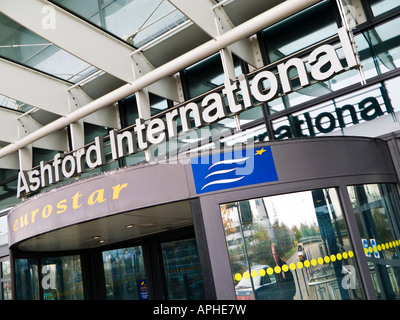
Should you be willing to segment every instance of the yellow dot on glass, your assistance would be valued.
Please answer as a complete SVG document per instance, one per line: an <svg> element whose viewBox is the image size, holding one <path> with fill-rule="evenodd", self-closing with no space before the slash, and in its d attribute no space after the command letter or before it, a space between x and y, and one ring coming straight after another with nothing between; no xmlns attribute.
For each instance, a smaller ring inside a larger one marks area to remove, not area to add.
<svg viewBox="0 0 400 320"><path fill-rule="evenodd" d="M290 269L289 268L286 264L282 266L282 269L285 273L286 272Z"/></svg>
<svg viewBox="0 0 400 320"><path fill-rule="evenodd" d="M304 268L303 267L303 263L299 261L297 264L297 267L300 269Z"/></svg>
<svg viewBox="0 0 400 320"><path fill-rule="evenodd" d="M368 247L370 248L368 249L371 254L373 251L372 247Z"/></svg>
<svg viewBox="0 0 400 320"><path fill-rule="evenodd" d="M290 267L291 270L295 270L296 268L296 266L293 262L292 264L291 262Z"/></svg>
<svg viewBox="0 0 400 320"><path fill-rule="evenodd" d="M343 258L346 259L348 258L348 255L345 251L343 254Z"/></svg>
<svg viewBox="0 0 400 320"><path fill-rule="evenodd" d="M277 265L274 269L275 273L280 273L281 272L281 268L278 266Z"/></svg>
<svg viewBox="0 0 400 320"><path fill-rule="evenodd" d="M258 276L258 272L256 271L252 271L251 274L252 277L255 278Z"/></svg>
<svg viewBox="0 0 400 320"><path fill-rule="evenodd" d="M341 260L342 259L342 255L339 253L335 256L337 256L337 260Z"/></svg>
<svg viewBox="0 0 400 320"><path fill-rule="evenodd" d="M312 265L315 266L317 265L317 261L314 259L312 259L311 262Z"/></svg>
<svg viewBox="0 0 400 320"><path fill-rule="evenodd" d="M238 281L240 281L242 279L242 275L238 273L235 275L235 280Z"/></svg>
<svg viewBox="0 0 400 320"><path fill-rule="evenodd" d="M382 244L382 250L385 250L385 244Z"/></svg>
<svg viewBox="0 0 400 320"><path fill-rule="evenodd" d="M349 251L348 254L351 259L354 255L355 254L351 251Z"/></svg>
<svg viewBox="0 0 400 320"><path fill-rule="evenodd" d="M325 263L329 263L330 259L328 256L325 256L324 259Z"/></svg>
<svg viewBox="0 0 400 320"><path fill-rule="evenodd" d="M265 276L266 272L265 269L261 269L259 272L259 274L261 277Z"/></svg>
<svg viewBox="0 0 400 320"><path fill-rule="evenodd" d="M390 248L389 247L389 244L387 242L385 245L386 249Z"/></svg>
<svg viewBox="0 0 400 320"><path fill-rule="evenodd" d="M267 270L267 274L270 275L274 274L273 273L273 270L270 266Z"/></svg>
<svg viewBox="0 0 400 320"><path fill-rule="evenodd" d="M320 257L316 260L318 260L318 263L322 265L324 261L323 261L322 257Z"/></svg>
<svg viewBox="0 0 400 320"><path fill-rule="evenodd" d="M330 258L332 262L336 261L336 256L332 254Z"/></svg>
<svg viewBox="0 0 400 320"><path fill-rule="evenodd" d="M368 253L368 249L366 248L364 248L364 251L367 256Z"/></svg>
<svg viewBox="0 0 400 320"><path fill-rule="evenodd" d="M244 272L243 274L243 278L245 279L249 279L250 278L250 274L248 272Z"/></svg>
<svg viewBox="0 0 400 320"><path fill-rule="evenodd" d="M377 247L380 252L382 249L381 245L379 244Z"/></svg>
<svg viewBox="0 0 400 320"><path fill-rule="evenodd" d="M309 266L310 268L310 261L306 260L304 262L304 266L308 268Z"/></svg>

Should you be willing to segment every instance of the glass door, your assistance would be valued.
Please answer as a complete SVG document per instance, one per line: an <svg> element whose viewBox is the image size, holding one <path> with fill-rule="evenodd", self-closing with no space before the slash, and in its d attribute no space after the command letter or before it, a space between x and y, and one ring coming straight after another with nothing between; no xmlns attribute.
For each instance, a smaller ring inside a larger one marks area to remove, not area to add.
<svg viewBox="0 0 400 320"><path fill-rule="evenodd" d="M140 246L131 247L105 251L102 252L106 289L106 295L108 300L149 300L149 294L144 264L142 247Z"/></svg>
<svg viewBox="0 0 400 320"><path fill-rule="evenodd" d="M161 250L164 272L164 282L166 285L166 298L169 300L195 300L204 299L204 292L202 276L196 242L194 238L165 242L161 243Z"/></svg>

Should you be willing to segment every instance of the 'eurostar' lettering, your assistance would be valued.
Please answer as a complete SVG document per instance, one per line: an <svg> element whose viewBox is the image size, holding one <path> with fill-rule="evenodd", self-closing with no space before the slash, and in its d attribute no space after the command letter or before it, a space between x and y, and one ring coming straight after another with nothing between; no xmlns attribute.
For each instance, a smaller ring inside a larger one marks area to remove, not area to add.
<svg viewBox="0 0 400 320"><path fill-rule="evenodd" d="M39 220L45 220L54 215L60 215L74 212L80 208L88 207L108 201L113 201L118 200L123 189L127 188L128 183L114 185L108 193L108 197L106 197L104 188L95 190L87 196L78 191L71 197L62 199L56 203L44 205L42 208L37 208L25 213L13 221L12 229L14 232L29 225L34 224Z"/></svg>

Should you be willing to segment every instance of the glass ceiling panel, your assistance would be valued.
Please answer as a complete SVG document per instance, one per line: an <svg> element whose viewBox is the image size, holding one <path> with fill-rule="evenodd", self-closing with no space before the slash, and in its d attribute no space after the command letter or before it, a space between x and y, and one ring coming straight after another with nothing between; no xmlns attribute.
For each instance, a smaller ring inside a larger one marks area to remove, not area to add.
<svg viewBox="0 0 400 320"><path fill-rule="evenodd" d="M76 83L85 78L89 75L97 71L97 69L56 46L15 22L6 16L0 13L0 57L4 58L29 67L73 83Z"/></svg>
<svg viewBox="0 0 400 320"><path fill-rule="evenodd" d="M162 35L187 20L187 17L166 0L84 0L53 0L52 2L93 23L112 34L124 40L131 45L138 48Z"/></svg>

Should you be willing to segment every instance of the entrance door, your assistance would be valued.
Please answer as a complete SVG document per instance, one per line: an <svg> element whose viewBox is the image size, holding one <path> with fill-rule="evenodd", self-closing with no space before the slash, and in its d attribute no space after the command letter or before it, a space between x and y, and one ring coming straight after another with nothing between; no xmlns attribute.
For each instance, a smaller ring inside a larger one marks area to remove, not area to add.
<svg viewBox="0 0 400 320"><path fill-rule="evenodd" d="M195 238L180 240L161 243L161 250L163 265L164 280L166 297L169 300L193 300L204 299L204 294L203 283L198 253Z"/></svg>
<svg viewBox="0 0 400 320"><path fill-rule="evenodd" d="M174 240L170 237L160 239L156 236L150 238L142 239L141 245L102 251L102 260L104 272L106 299L111 300L146 300L150 298L172 300L187 300L204 299L203 283L196 241L194 237Z"/></svg>

